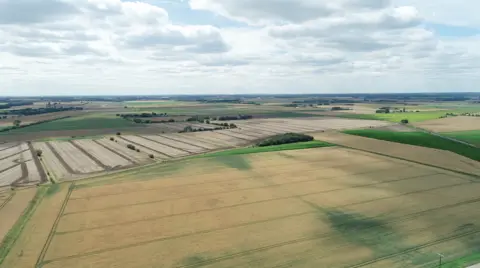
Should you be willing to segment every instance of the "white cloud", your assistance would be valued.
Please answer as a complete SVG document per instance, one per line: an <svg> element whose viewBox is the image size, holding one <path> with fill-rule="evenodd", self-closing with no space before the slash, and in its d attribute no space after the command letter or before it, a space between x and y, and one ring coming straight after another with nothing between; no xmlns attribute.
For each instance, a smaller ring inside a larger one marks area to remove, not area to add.
<svg viewBox="0 0 480 268"><path fill-rule="evenodd" d="M201 12L185 10L183 16L168 13L168 4L162 7L153 5L164 1L78 0L0 0L0 95L15 94L50 94L187 93L324 92L436 90L451 90L474 91L480 79L480 54L477 49L478 37L458 38L441 38L423 26L423 22L454 23L475 26L478 20L473 11L477 4L462 0L464 5L450 6L448 1L386 0L190 0L188 6ZM224 27L194 22L205 11L238 22ZM465 14L449 15L449 9Z"/></svg>

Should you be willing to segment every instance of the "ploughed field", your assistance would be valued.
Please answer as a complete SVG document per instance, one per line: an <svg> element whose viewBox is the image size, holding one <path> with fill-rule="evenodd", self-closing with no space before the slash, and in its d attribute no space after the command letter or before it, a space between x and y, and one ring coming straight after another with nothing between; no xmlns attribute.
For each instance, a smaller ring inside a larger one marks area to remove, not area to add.
<svg viewBox="0 0 480 268"><path fill-rule="evenodd" d="M132 135L108 136L101 139L88 139L68 141L33 142L34 149L42 151L42 163L46 170L49 177L55 180L74 180L113 171L151 163L155 161L167 161L208 152L245 146L273 135L289 132L310 132L326 130L388 125L389 123L374 121L342 119L278 119L250 120L239 122L235 122L240 128L215 131L207 131L187 133L174 133L167 134L159 133L147 135ZM126 147L130 145L135 146L134 150ZM200 123L197 127L203 127Z"/></svg>
<svg viewBox="0 0 480 268"><path fill-rule="evenodd" d="M4 143L0 145L0 188L11 185L17 185L36 184L46 179L41 173L42 171L40 164L36 158L35 152L28 143Z"/></svg>
<svg viewBox="0 0 480 268"><path fill-rule="evenodd" d="M437 253L443 253L446 262L477 249L480 242L479 183L470 177L431 167L350 149L330 147L325 148L193 159L113 174L93 180L77 181L73 188L64 183L59 191L42 202L0 267L33 267L37 265L44 268L115 267L396 267L433 267L438 261Z"/></svg>

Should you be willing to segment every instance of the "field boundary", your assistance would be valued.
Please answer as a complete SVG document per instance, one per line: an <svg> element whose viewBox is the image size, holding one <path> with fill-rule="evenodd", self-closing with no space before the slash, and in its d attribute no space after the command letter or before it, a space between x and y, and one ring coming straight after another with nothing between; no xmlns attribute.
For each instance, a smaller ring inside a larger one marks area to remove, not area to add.
<svg viewBox="0 0 480 268"><path fill-rule="evenodd" d="M74 183L72 183L69 187L68 191L63 202L59 212L53 224L49 234L41 251L37 259L36 266L37 267L41 267L45 256L47 252L54 235L55 235L55 232L58 225L69 200L69 198L74 188Z"/></svg>
<svg viewBox="0 0 480 268"><path fill-rule="evenodd" d="M421 165L440 169L458 174L464 175L465 176L472 177L475 178L470 181L474 182L480 182L476 180L480 180L480 175L468 173L468 172L459 171L443 167L417 161L409 159L396 156L389 155L373 151L362 149L360 149L348 146L341 146L343 147L354 150L361 151L378 155L382 156L396 159L406 161L417 164Z"/></svg>

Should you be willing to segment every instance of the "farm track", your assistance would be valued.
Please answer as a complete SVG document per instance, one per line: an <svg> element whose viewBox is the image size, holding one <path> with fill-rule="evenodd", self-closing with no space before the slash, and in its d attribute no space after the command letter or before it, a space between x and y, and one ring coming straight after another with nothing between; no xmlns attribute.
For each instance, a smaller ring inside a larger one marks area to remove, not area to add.
<svg viewBox="0 0 480 268"><path fill-rule="evenodd" d="M393 182L404 181L431 176L438 174L430 174L426 175L416 176L383 182L374 183L366 185L361 185L353 187L335 189L308 193L304 194L287 196L246 203L241 203L233 205L208 209L198 210L191 212L180 213L157 217L147 218L140 220L122 222L122 223L106 225L92 228L85 228L72 231L57 233L58 235L85 231L112 227L127 224L149 221L155 221L164 218L175 216L189 215L201 212L216 211L214 210L233 208L248 205L258 204L294 198L299 198L311 195L334 192L365 187L376 186ZM155 202L150 202L146 203L122 206L115 208L122 208L145 204L165 202L175 200L205 196L245 191L256 189L263 189L274 188L279 185L274 186L268 186L249 188L238 190L214 193L171 199L163 200ZM410 192L397 195L393 195L388 197L347 204L346 206L355 205L378 201L385 199L394 198L406 195L431 191L429 190L434 190L463 185L463 183L461 184L444 186L435 188ZM64 214L65 215L78 214L87 212L109 210L110 208L106 209L96 210L91 210L83 212L76 212ZM345 206L334 207L335 208L340 208Z"/></svg>
<svg viewBox="0 0 480 268"><path fill-rule="evenodd" d="M186 141L173 138L173 137L165 135L161 134L163 135L158 134L157 136L158 136L175 141L180 142L182 142L189 145L199 147L207 150L211 150L213 149L209 148L202 146L190 143ZM216 146L216 145L208 143L207 144L213 145L211 146Z"/></svg>
<svg viewBox="0 0 480 268"><path fill-rule="evenodd" d="M62 165L67 171L68 173L76 175L83 175L83 173L80 173L73 170L60 155L50 143L51 142L46 142L47 147L49 148L54 155L59 161Z"/></svg>
<svg viewBox="0 0 480 268"><path fill-rule="evenodd" d="M12 183L13 186L19 186L21 182L28 179L29 173L26 162L23 161L20 163L22 174L23 175ZM30 159L29 161L31 161Z"/></svg>
<svg viewBox="0 0 480 268"><path fill-rule="evenodd" d="M134 243L127 245L109 248L108 249L98 250L69 256L54 258L46 261L50 262L48 263L83 257L118 250L135 247L162 241L166 241L190 236L211 233L218 231L268 222L272 222L278 220L307 215L318 212L316 211L310 211L308 212L304 212L257 221L240 224L212 230L207 230L191 233L168 237ZM479 198L435 208L429 209L408 214L390 220L386 223L380 224L383 225L405 221L412 219L428 212L440 210L447 208L451 208L467 204L479 202L480 198ZM325 238L337 235L338 234L324 233L323 236L317 236L313 237L311 236L289 241L263 248L276 248L276 247L305 241L314 240L321 238ZM237 254L231 254L231 255L218 258L216 259L228 259L239 255ZM255 249L248 251L249 253L259 251L259 249ZM346 222L338 226L342 226L349 223ZM211 263L206 260L205 264ZM475 231L471 233L478 233L479 231ZM449 240L459 237L455 236ZM368 219L376 218L374 216ZM210 260L216 260L215 258ZM372 227L368 227L367 229Z"/></svg>
<svg viewBox="0 0 480 268"><path fill-rule="evenodd" d="M137 137L145 139L150 141L156 143L173 148L180 151L190 154L196 154L195 152L189 151L185 149L182 149L171 145L165 144L161 142L157 141L153 139L151 139L146 136L138 136L137 134ZM174 157L172 156L171 156L172 158Z"/></svg>
<svg viewBox="0 0 480 268"><path fill-rule="evenodd" d="M54 235L55 235L55 231L58 225L69 200L69 198L74 188L74 184L70 184L68 191L62 204L58 214L50 230L49 234L41 251L39 255L36 263L36 267L41 267L49 247Z"/></svg>
<svg viewBox="0 0 480 268"><path fill-rule="evenodd" d="M14 190L0 205L0 210L12 199L15 194Z"/></svg>
<svg viewBox="0 0 480 268"><path fill-rule="evenodd" d="M123 137L118 137L127 143L129 143L133 144L142 148L146 148L150 150L159 154L168 159L170 159L173 157L164 153L152 148L146 146L132 141L128 139Z"/></svg>
<svg viewBox="0 0 480 268"><path fill-rule="evenodd" d="M89 152L79 145L72 141L69 141L69 143L75 147L83 153L89 158L92 160L99 166L106 171L107 171L114 169L106 165L98 159L91 154Z"/></svg>
<svg viewBox="0 0 480 268"><path fill-rule="evenodd" d="M32 143L30 142L28 142L28 146L30 151L32 155L33 160L38 171L40 176L40 182L42 183L46 183L48 180L46 172L42 165L40 160L36 153Z"/></svg>

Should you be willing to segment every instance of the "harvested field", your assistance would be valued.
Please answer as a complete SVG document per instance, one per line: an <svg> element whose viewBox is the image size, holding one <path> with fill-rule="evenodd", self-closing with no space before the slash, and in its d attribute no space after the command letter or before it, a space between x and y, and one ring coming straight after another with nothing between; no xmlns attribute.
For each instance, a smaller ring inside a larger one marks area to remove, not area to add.
<svg viewBox="0 0 480 268"><path fill-rule="evenodd" d="M410 145L384 141L345 134L333 132L329 133L321 133L312 135L317 139L353 148L395 157L417 162L423 164L430 165L455 171L468 173L474 175L480 174L480 163L476 161L448 151Z"/></svg>
<svg viewBox="0 0 480 268"><path fill-rule="evenodd" d="M53 141L47 143L65 162L69 165L74 172L82 174L89 173L98 172L103 170L103 168L96 164L95 161L90 158L82 152L69 142L61 142Z"/></svg>
<svg viewBox="0 0 480 268"><path fill-rule="evenodd" d="M219 131L216 131L217 134L227 135L227 136L236 138L248 141L250 142L258 139L258 137L251 136L238 132L234 132L231 130L223 130Z"/></svg>
<svg viewBox="0 0 480 268"><path fill-rule="evenodd" d="M3 154L3 158L0 158L0 187L10 185L14 183L17 185L23 184L27 184L31 182L39 182L41 178L39 171L34 161L31 151L30 152L29 147L26 143L22 143L13 147L6 148L5 150L1 151Z"/></svg>
<svg viewBox="0 0 480 268"><path fill-rule="evenodd" d="M0 209L0 241L2 241L7 233L13 226L34 196L36 192L36 188L28 188L30 189L19 190L15 191L12 198Z"/></svg>
<svg viewBox="0 0 480 268"><path fill-rule="evenodd" d="M230 133L234 133L243 135L255 138L263 138L273 135L269 133L268 134L264 133L262 133L254 132L243 129L231 129L227 131Z"/></svg>
<svg viewBox="0 0 480 268"><path fill-rule="evenodd" d="M130 141L136 144L139 144L147 148L149 148L155 151L168 157L179 157L189 155L189 153L188 152L173 148L169 146L161 144L157 142L153 141L137 136L122 136L122 138L128 141Z"/></svg>
<svg viewBox="0 0 480 268"><path fill-rule="evenodd" d="M91 140L77 140L72 142L81 147L92 156L100 161L104 165L110 168L129 166L133 163L127 160L107 149L103 147L98 145L98 144Z"/></svg>
<svg viewBox="0 0 480 268"><path fill-rule="evenodd" d="M463 131L476 130L480 130L480 117L462 116L457 116L455 117L451 117L426 121L425 122L415 123L415 126L435 132L450 132Z"/></svg>
<svg viewBox="0 0 480 268"><path fill-rule="evenodd" d="M51 177L58 180L63 179L70 179L75 176L67 170L67 169L57 157L46 143L42 142L33 143L34 149L43 151L42 155L41 160L46 169L47 173L49 173Z"/></svg>
<svg viewBox="0 0 480 268"><path fill-rule="evenodd" d="M212 150L220 148L222 146L216 145L216 144L187 138L187 136L183 134L173 134L163 135L164 134L160 135L159 136L172 140L192 145L198 147L207 149Z"/></svg>
<svg viewBox="0 0 480 268"><path fill-rule="evenodd" d="M102 138L104 139L95 140L95 142L113 150L118 154L128 159L133 162L137 163L148 162L149 158L147 154L141 152L139 153L135 151L129 149L124 145L122 145L116 138L117 142L112 141L106 138Z"/></svg>
<svg viewBox="0 0 480 268"><path fill-rule="evenodd" d="M332 147L325 148L213 158L194 159L180 163L165 164L164 168L150 167L134 172L108 176L108 185L93 180L73 189L65 208L53 230L53 238L46 242L46 255L37 253L43 268L120 267L291 267L381 267L387 263L390 267L424 267L433 263L431 257L440 248L448 259L475 246L464 241L479 241L480 212L478 208L480 185L467 176L427 166L350 149ZM8 257L21 261L16 255ZM46 237L37 236L45 243Z"/></svg>
<svg viewBox="0 0 480 268"><path fill-rule="evenodd" d="M199 139L220 144L227 147L234 147L248 144L248 141L242 140L238 138L222 135L215 132L198 132L194 133L189 133L185 134L186 136L193 137L193 139Z"/></svg>
<svg viewBox="0 0 480 268"><path fill-rule="evenodd" d="M147 136L140 136L147 139L152 140L158 143L184 151L191 153L199 153L204 152L207 150L206 149L187 144L180 142L168 139L165 138L161 136L156 136L151 135Z"/></svg>
<svg viewBox="0 0 480 268"><path fill-rule="evenodd" d="M292 132L308 132L328 130L335 130L350 129L372 127L379 127L391 125L392 123L374 120L366 120L344 119L323 117L325 118L288 119L256 119L239 122L233 122L241 129L256 130L260 130L279 133Z"/></svg>

